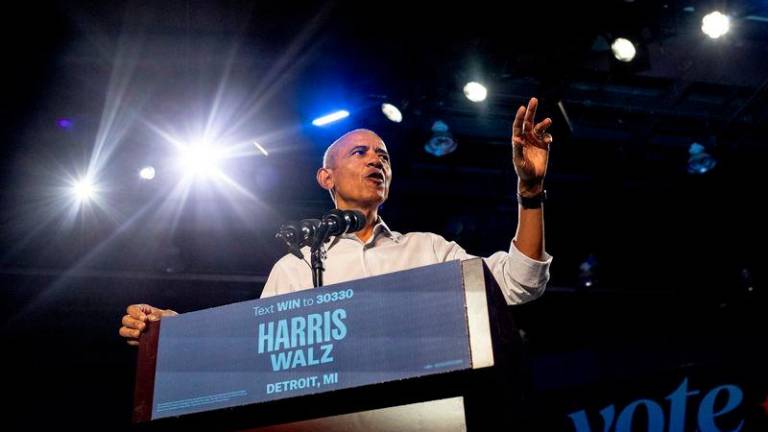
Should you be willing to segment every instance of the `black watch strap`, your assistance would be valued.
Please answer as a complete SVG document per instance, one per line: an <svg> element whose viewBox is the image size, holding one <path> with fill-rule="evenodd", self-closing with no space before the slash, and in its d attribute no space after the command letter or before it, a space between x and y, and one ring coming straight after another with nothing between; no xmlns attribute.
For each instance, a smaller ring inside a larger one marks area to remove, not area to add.
<svg viewBox="0 0 768 432"><path fill-rule="evenodd" d="M519 194L519 192L517 196L518 202L523 208L528 209L534 209L541 208L543 204L547 197L546 189L541 191L541 192L533 196L529 197L524 197Z"/></svg>

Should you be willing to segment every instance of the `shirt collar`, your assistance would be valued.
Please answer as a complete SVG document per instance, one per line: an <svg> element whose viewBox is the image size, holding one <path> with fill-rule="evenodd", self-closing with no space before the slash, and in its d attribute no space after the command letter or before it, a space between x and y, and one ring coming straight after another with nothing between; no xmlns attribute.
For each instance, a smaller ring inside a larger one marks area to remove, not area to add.
<svg viewBox="0 0 768 432"><path fill-rule="evenodd" d="M383 235L398 243L402 235L399 233L392 231L379 215L378 215L376 224L374 225L373 234L369 242L373 242L379 234ZM329 245L329 247L333 246L340 238L347 238L359 241L355 233L345 233L332 239Z"/></svg>
<svg viewBox="0 0 768 432"><path fill-rule="evenodd" d="M374 240L379 233L388 237L397 243L399 240L400 234L392 231L379 215L376 225L374 226L373 235Z"/></svg>

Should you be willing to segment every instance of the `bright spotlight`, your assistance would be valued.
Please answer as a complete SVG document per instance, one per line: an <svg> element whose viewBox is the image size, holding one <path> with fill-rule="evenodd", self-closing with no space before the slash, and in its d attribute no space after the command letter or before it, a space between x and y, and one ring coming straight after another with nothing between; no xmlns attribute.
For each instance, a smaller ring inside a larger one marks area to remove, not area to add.
<svg viewBox="0 0 768 432"><path fill-rule="evenodd" d="M95 188L92 182L87 178L76 180L72 186L72 191L75 196L79 202L86 202L93 198L95 194Z"/></svg>
<svg viewBox="0 0 768 432"><path fill-rule="evenodd" d="M713 39L716 39L725 34L729 31L730 23L730 18L718 11L710 13L703 17L701 29L706 35Z"/></svg>
<svg viewBox="0 0 768 432"><path fill-rule="evenodd" d="M152 180L155 176L156 172L154 167L152 166L145 166L139 171L139 175L141 179L148 180Z"/></svg>
<svg viewBox="0 0 768 432"><path fill-rule="evenodd" d="M476 103L484 101L487 97L487 91L486 87L481 84L477 82L469 82L464 86L463 90L466 97L471 101Z"/></svg>
<svg viewBox="0 0 768 432"><path fill-rule="evenodd" d="M324 116L315 119L312 122L313 125L318 127L327 125L347 117L349 116L349 112L345 110L340 110Z"/></svg>
<svg viewBox="0 0 768 432"><path fill-rule="evenodd" d="M219 151L213 146L207 143L197 143L182 149L181 165L187 174L194 176L208 177L212 175L218 170L217 163L221 158Z"/></svg>
<svg viewBox="0 0 768 432"><path fill-rule="evenodd" d="M399 109L395 106L391 104L387 103L383 103L381 106L381 110L384 115L391 121L396 123L400 123L403 118L402 114Z"/></svg>
<svg viewBox="0 0 768 432"><path fill-rule="evenodd" d="M636 54L636 49L633 43L627 39L623 38L616 38L611 46L612 51L616 59L623 62L629 62L633 60Z"/></svg>

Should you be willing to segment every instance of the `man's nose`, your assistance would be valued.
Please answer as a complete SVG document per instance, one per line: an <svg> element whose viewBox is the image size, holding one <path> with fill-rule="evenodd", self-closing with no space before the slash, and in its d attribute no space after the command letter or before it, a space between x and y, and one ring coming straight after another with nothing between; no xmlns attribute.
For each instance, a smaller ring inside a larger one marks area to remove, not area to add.
<svg viewBox="0 0 768 432"><path fill-rule="evenodd" d="M384 166L381 160L377 155L374 159L369 160L368 164L366 165L370 166L375 167L379 169L383 169L385 167Z"/></svg>

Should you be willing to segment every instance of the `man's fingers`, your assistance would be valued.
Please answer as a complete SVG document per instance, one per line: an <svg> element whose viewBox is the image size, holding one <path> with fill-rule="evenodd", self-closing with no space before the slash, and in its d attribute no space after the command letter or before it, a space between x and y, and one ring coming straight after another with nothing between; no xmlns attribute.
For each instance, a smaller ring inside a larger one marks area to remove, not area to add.
<svg viewBox="0 0 768 432"><path fill-rule="evenodd" d="M153 311L149 314L147 319L150 321L158 321L164 317L175 316L179 314L172 310L168 309L162 310L164 309L153 308Z"/></svg>
<svg viewBox="0 0 768 432"><path fill-rule="evenodd" d="M158 321L163 317L179 315L178 313L169 309L160 309L147 304L135 304L127 307L127 315L123 316L122 321L122 326L119 330L120 336L126 338L129 345L135 346L139 345L139 338L146 327L148 321Z"/></svg>
<svg viewBox="0 0 768 432"><path fill-rule="evenodd" d="M523 120L526 111L525 107L521 105L518 109L513 123L513 137L522 135L523 131Z"/></svg>
<svg viewBox="0 0 768 432"><path fill-rule="evenodd" d="M513 158L522 158L523 156L522 152L524 147L528 146L532 146L544 149L548 149L550 144L553 142L553 138L551 134L545 132L542 136L535 140L526 141L525 139L518 137L512 137L513 151Z"/></svg>
<svg viewBox="0 0 768 432"><path fill-rule="evenodd" d="M551 118L546 118L546 119L539 123L533 128L534 132L534 133L537 137L541 137L545 134L547 129L551 126L552 122Z"/></svg>
<svg viewBox="0 0 768 432"><path fill-rule="evenodd" d="M126 327L121 327L119 331L120 336L127 338L139 338L141 334L142 333L138 330L133 329Z"/></svg>
<svg viewBox="0 0 768 432"><path fill-rule="evenodd" d="M128 306L127 310L127 314L134 318L143 321L147 319L146 315L151 312L152 308L151 306L144 304L136 304Z"/></svg>
<svg viewBox="0 0 768 432"><path fill-rule="evenodd" d="M126 327L139 330L143 330L145 328L146 324L143 322L130 316L131 315L125 315L122 320L122 325Z"/></svg>
<svg viewBox="0 0 768 432"><path fill-rule="evenodd" d="M530 99L526 110L524 119L523 124L523 132L528 132L527 127L532 127L534 120L538 103L538 101L535 97Z"/></svg>
<svg viewBox="0 0 768 432"><path fill-rule="evenodd" d="M143 321L149 320L156 321L165 316L173 316L178 314L170 309L162 309L146 304L136 304L128 307L127 312L128 314L136 319Z"/></svg>

